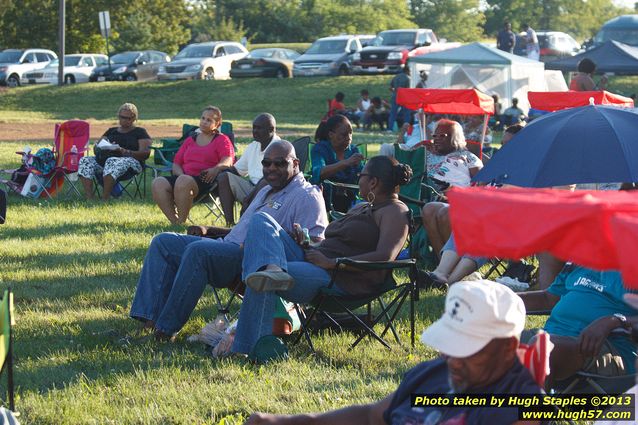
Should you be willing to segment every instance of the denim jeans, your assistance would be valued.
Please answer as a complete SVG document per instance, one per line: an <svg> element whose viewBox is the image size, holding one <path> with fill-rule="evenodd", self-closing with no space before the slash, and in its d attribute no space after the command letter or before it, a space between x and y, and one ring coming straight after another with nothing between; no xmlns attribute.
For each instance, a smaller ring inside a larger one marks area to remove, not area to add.
<svg viewBox="0 0 638 425"><path fill-rule="evenodd" d="M392 97L391 100L390 111L389 113L387 129L392 131L395 123L399 117L402 120L401 125L406 122L409 122L410 116L411 111L407 108L399 106L396 101L396 97Z"/></svg>
<svg viewBox="0 0 638 425"><path fill-rule="evenodd" d="M154 237L147 252L130 313L131 317L140 320L150 320L154 322L157 329L167 334L174 334L181 329L194 309L207 284L220 288L229 286L241 272L242 250L239 245L222 241L173 233L163 233Z"/></svg>
<svg viewBox="0 0 638 425"><path fill-rule="evenodd" d="M261 212L254 215L251 219L244 246L243 273L244 279L250 274L261 269L270 264L276 265L289 273L295 281L294 287L286 291L268 292L256 292L247 286L241 309L232 351L242 353L249 354L256 343L262 336L271 335L277 297L281 297L289 301L297 303L305 303L311 301L322 287L327 287L330 281L330 276L329 272L304 260L304 253L302 249L271 216L266 213Z"/></svg>

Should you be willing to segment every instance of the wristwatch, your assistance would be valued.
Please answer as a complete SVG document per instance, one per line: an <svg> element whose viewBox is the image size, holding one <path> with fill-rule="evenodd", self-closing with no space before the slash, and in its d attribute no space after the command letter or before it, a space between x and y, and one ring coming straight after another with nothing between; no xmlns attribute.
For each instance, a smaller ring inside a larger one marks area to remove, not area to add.
<svg viewBox="0 0 638 425"><path fill-rule="evenodd" d="M631 324L625 315L618 313L614 313L613 316L615 318L620 322L621 327L627 330L631 330L632 329L632 325Z"/></svg>

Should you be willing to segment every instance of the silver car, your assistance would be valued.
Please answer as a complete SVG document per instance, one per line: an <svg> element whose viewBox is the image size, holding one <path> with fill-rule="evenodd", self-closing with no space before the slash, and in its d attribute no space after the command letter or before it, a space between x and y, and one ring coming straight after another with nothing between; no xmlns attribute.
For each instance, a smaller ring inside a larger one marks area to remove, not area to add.
<svg viewBox="0 0 638 425"><path fill-rule="evenodd" d="M293 76L316 76L347 75L351 73L353 55L361 50L376 36L372 35L341 35L339 36L328 37L317 39L305 53L294 61L293 72Z"/></svg>
<svg viewBox="0 0 638 425"><path fill-rule="evenodd" d="M162 65L159 70L158 75L158 80L168 80L201 79L207 80L218 79L225 79L230 77L230 73L231 63L246 56L249 52L241 44L234 42L219 41L217 42L195 43L187 46L174 57L172 62Z"/></svg>

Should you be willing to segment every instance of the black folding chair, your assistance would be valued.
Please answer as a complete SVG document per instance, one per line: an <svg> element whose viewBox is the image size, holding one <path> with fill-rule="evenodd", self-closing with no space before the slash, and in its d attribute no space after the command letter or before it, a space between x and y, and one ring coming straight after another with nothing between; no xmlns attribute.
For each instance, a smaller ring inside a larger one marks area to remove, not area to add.
<svg viewBox="0 0 638 425"><path fill-rule="evenodd" d="M6 192L0 189L0 224L4 224L6 218L7 202Z"/></svg>
<svg viewBox="0 0 638 425"><path fill-rule="evenodd" d="M310 333L313 327L313 319L317 316L322 316L336 327L341 328L340 322L334 316L338 314L346 314L352 321L361 333L351 345L350 349L356 347L366 335L376 340L387 348L391 347L384 338L386 332L391 331L397 343L402 344L393 323L405 302L409 297L410 315L411 344L414 348L415 338L415 320L414 305L416 297L416 261L412 259L380 262L357 261L346 258L342 258L337 260L337 266L332 274L329 286L322 289L309 305L310 313L306 315L304 310L300 305L295 306L298 314L302 321L301 332L294 343L298 343L304 336L312 351L315 352ZM354 268L363 272L384 270L388 272L386 280L374 293L367 295L344 295L334 290L334 285L341 267ZM407 281L398 285L393 276L392 271L402 269L407 270ZM367 308L367 321L362 320L355 312L361 308ZM381 321L385 321L385 325L381 333L375 332L373 327ZM375 300L379 305L380 311L374 315L372 307ZM385 296L391 296L390 302L383 301Z"/></svg>

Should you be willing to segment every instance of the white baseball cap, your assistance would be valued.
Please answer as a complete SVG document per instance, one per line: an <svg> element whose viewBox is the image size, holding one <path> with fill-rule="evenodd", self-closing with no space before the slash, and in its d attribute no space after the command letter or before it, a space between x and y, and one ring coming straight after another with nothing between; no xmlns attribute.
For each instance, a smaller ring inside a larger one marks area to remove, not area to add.
<svg viewBox="0 0 638 425"><path fill-rule="evenodd" d="M441 318L424 331L421 337L423 343L434 348L443 354L453 357L462 358L473 355L485 347L494 338L505 338L513 336L519 338L525 324L526 311L522 299L504 285L486 280L478 281L461 281L450 286L445 303L445 310Z"/></svg>

